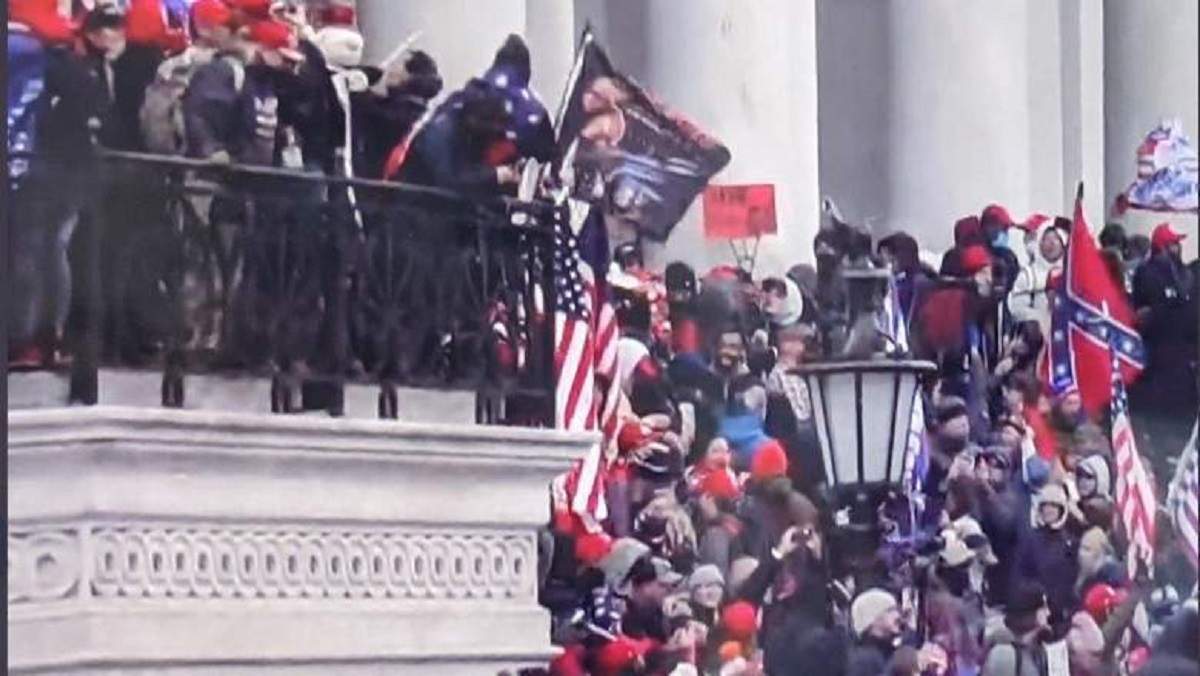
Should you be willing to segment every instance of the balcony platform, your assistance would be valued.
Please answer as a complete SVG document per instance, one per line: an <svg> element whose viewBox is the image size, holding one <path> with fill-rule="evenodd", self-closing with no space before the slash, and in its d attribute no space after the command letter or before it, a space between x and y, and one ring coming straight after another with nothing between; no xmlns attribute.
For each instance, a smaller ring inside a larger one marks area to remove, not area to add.
<svg viewBox="0 0 1200 676"><path fill-rule="evenodd" d="M270 378L247 375L237 376L190 374L186 377L187 389L184 410L270 413ZM398 403L398 419L402 421L444 424L474 424L476 397L474 391L406 388L397 388ZM162 375L160 371L100 368L97 377L99 386L98 401L106 405L155 408L161 405ZM66 371L39 371L8 374L8 409L60 408L68 405L68 375ZM345 417L353 419L378 419L378 386L349 383L345 387ZM314 410L300 415L325 415L324 411Z"/></svg>
<svg viewBox="0 0 1200 676"><path fill-rule="evenodd" d="M539 565L537 529L548 519L547 483L592 443L590 435L517 428L145 408L100 406L9 411L8 666L11 673L304 674L488 674L544 663L555 652L549 641L549 615L536 602Z"/></svg>

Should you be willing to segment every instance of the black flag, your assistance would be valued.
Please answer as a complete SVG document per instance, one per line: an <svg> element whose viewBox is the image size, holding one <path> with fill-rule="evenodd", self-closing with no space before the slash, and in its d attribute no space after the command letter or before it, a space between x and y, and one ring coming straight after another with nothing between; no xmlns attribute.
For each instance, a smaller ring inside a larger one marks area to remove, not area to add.
<svg viewBox="0 0 1200 676"><path fill-rule="evenodd" d="M731 157L727 148L679 113L669 109L626 76L614 69L604 51L586 33L559 129L559 147L563 177L572 187L575 198L599 203L609 217L629 221L643 236L656 241L665 241L690 204Z"/></svg>

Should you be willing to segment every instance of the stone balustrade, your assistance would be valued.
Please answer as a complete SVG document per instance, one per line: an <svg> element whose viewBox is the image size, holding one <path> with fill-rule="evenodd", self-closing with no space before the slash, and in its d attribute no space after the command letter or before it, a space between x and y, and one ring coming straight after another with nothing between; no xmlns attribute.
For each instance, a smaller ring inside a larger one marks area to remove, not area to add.
<svg viewBox="0 0 1200 676"><path fill-rule="evenodd" d="M543 662L551 656L548 613L537 605L538 547L536 529L547 520L549 480L586 450L590 437L553 431L466 425L454 426L156 409L97 407L16 411L9 415L8 666L13 673L47 672L280 673L496 674L498 670Z"/></svg>

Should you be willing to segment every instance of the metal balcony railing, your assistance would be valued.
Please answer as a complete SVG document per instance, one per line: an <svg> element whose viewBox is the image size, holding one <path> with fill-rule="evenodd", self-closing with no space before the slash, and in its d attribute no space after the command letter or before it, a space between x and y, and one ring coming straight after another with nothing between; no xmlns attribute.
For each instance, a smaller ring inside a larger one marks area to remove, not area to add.
<svg viewBox="0 0 1200 676"><path fill-rule="evenodd" d="M397 418L397 387L473 389L477 394L476 418L479 422L549 426L553 409L552 264L554 225L564 212L545 201L523 202L508 198L475 199L438 189L264 167L217 165L204 161L129 152L99 151L92 166L74 249L74 303L65 340L71 352L69 398L74 403L97 404L99 367L162 369L162 406L183 407L190 373L255 374L271 378L271 410L280 413L318 409L342 416L347 383L378 385L380 418Z"/></svg>

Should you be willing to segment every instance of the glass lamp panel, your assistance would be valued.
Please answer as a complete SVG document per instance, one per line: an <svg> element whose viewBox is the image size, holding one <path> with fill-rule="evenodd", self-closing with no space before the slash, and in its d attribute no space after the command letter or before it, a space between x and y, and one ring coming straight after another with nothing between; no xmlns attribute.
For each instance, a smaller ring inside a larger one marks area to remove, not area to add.
<svg viewBox="0 0 1200 676"><path fill-rule="evenodd" d="M888 457L892 442L893 416L897 394L897 374L891 371L861 372L862 392L862 425L864 440L863 446L864 482L884 482L888 480Z"/></svg>
<svg viewBox="0 0 1200 676"><path fill-rule="evenodd" d="M840 482L840 477L834 470L831 453L831 446L829 437L825 404L825 392L821 384L823 376L816 374L809 374L805 376L805 381L809 391L813 418L817 432L827 483L831 486L837 486Z"/></svg>
<svg viewBox="0 0 1200 676"><path fill-rule="evenodd" d="M913 415L917 389L919 384L916 374L912 372L904 372L899 374L899 395L896 404L896 414L894 424L894 439L891 465L889 469L889 480L893 482L903 481L904 462Z"/></svg>
<svg viewBox="0 0 1200 676"><path fill-rule="evenodd" d="M829 418L831 449L833 460L838 472L838 483L844 485L859 481L858 401L855 384L855 373L848 371L827 374L823 379L824 395Z"/></svg>

